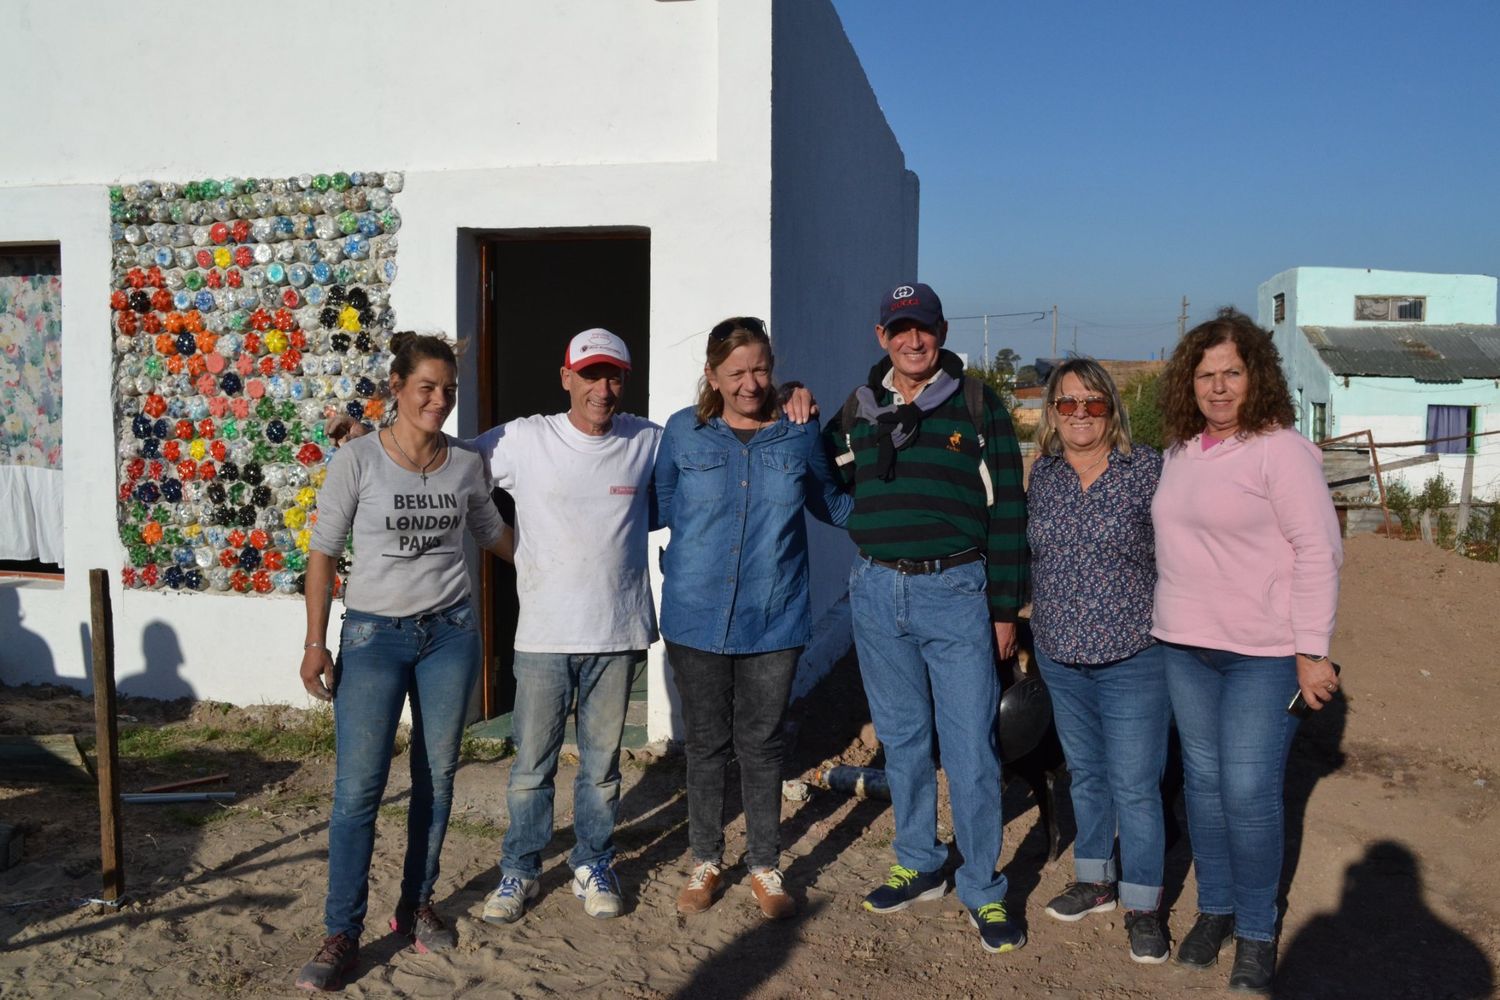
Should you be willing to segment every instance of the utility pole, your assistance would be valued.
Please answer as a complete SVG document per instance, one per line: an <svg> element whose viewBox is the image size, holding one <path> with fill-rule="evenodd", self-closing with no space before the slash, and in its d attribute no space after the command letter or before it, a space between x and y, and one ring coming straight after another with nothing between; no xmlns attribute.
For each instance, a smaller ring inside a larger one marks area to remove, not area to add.
<svg viewBox="0 0 1500 1000"><path fill-rule="evenodd" d="M1189 301L1186 295L1183 295L1181 305L1181 313L1179 317L1178 327L1179 341L1185 333L1188 314Z"/></svg>
<svg viewBox="0 0 1500 1000"><path fill-rule="evenodd" d="M1052 335L1051 358L1054 359L1057 357L1057 327L1058 321L1057 306L1055 303L1052 307Z"/></svg>
<svg viewBox="0 0 1500 1000"><path fill-rule="evenodd" d="M1076 324L1073 326L1072 347L1072 352L1075 356L1077 353L1077 336L1078 328Z"/></svg>
<svg viewBox="0 0 1500 1000"><path fill-rule="evenodd" d="M991 364L991 356L989 350L988 325L989 314L984 314L983 319L983 363L982 367L984 371L988 372Z"/></svg>

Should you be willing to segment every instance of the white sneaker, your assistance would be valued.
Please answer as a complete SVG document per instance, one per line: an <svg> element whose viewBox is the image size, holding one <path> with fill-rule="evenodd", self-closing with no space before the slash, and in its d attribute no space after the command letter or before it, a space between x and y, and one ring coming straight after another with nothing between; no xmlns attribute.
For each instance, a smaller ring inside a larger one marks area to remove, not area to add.
<svg viewBox="0 0 1500 1000"><path fill-rule="evenodd" d="M586 914L596 918L612 918L620 915L623 910L623 899L619 882L608 861L601 861L591 866L580 866L575 869L573 887L574 895L583 900Z"/></svg>
<svg viewBox="0 0 1500 1000"><path fill-rule="evenodd" d="M527 902L536 898L540 889L538 880L528 880L513 876L503 876L497 888L486 899L482 915L484 921L495 924L516 922L523 915Z"/></svg>

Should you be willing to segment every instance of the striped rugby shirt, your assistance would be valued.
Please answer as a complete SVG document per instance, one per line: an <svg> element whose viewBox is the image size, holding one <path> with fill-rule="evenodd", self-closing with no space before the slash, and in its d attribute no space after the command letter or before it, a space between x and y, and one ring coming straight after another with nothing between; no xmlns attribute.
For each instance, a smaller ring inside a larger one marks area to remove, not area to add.
<svg viewBox="0 0 1500 1000"><path fill-rule="evenodd" d="M997 394L984 387L983 460L989 471L994 501L986 508L986 488L980 474L981 449L961 386L942 405L924 417L914 438L897 452L893 475L887 482L874 474L878 451L875 426L867 421L853 421L852 434L841 427L838 414L824 431L834 457L852 450L854 507L847 524L850 536L866 556L884 560L928 560L978 548L986 556L989 604L993 621L1014 622L1024 602L1027 577L1026 504L1019 447L1009 414ZM893 402L893 392L882 383L892 364L886 357L871 370L869 384L880 406ZM942 366L950 370L961 361L949 352L942 351Z"/></svg>

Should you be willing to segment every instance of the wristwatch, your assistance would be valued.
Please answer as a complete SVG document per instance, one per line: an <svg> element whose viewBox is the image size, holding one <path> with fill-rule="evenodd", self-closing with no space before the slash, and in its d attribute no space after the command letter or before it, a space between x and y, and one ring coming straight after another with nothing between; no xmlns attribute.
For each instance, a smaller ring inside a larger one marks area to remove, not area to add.
<svg viewBox="0 0 1500 1000"><path fill-rule="evenodd" d="M1328 656L1325 654L1315 655L1313 654L1300 653L1296 654L1312 662L1321 662L1327 660Z"/></svg>

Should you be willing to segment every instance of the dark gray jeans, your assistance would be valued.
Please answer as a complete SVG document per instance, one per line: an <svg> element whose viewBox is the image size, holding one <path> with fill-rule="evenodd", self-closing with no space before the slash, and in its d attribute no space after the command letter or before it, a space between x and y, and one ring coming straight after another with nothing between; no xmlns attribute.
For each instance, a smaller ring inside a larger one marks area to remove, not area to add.
<svg viewBox="0 0 1500 1000"><path fill-rule="evenodd" d="M739 762L742 800L747 826L746 864L751 867L780 867L779 828L783 746L782 725L801 647L751 655L715 654L669 642L666 646L680 696L685 721L690 846L696 863L722 861L725 785L731 747Z"/></svg>

